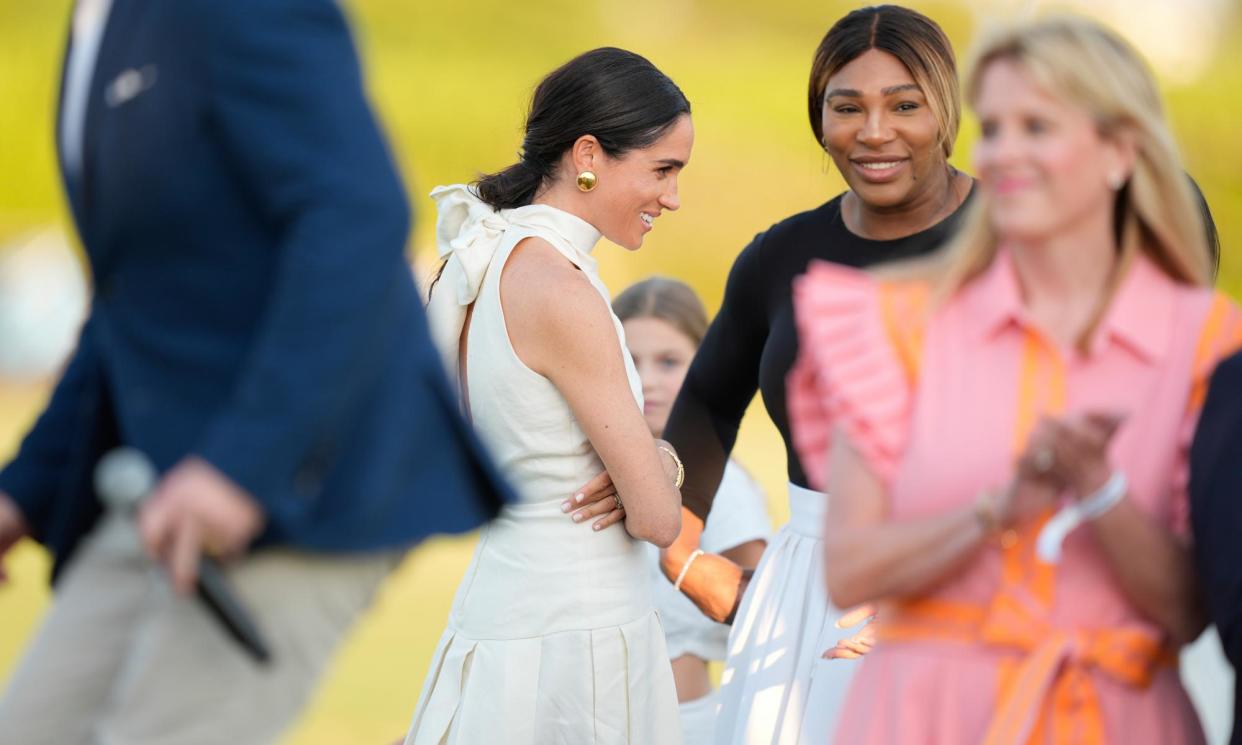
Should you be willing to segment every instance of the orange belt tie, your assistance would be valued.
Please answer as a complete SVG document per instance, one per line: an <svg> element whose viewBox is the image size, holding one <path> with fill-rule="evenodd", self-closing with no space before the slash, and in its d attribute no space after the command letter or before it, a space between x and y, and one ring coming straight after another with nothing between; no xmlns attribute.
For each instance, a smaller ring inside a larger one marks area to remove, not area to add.
<svg viewBox="0 0 1242 745"><path fill-rule="evenodd" d="M1076 631L1051 628L1035 609L1035 605L1014 594L1001 592L988 607L936 599L926 599L903 604L877 619L878 639L898 641L941 640L980 643L1022 654L1004 673L996 710L983 741L984 745L1026 745L1044 742L1049 732L1053 742L1101 745L1106 742L1102 713L1090 671L1096 669L1135 688L1147 688L1157 667L1175 663L1176 657L1146 630L1125 627Z"/></svg>

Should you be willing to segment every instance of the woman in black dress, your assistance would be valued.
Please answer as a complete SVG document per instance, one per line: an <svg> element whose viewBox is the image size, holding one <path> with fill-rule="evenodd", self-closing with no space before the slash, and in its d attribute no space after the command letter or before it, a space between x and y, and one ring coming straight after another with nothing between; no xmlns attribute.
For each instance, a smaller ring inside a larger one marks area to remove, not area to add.
<svg viewBox="0 0 1242 745"><path fill-rule="evenodd" d="M785 403L785 379L798 353L789 288L813 258L859 267L926 254L944 243L960 219L974 182L948 164L958 127L960 104L953 50L939 26L920 14L894 5L852 11L829 30L816 52L811 72L808 99L811 129L845 179L850 190L815 209L789 217L760 234L741 253L731 270L722 306L694 360L665 432L685 463L683 529L678 541L664 553L664 570L706 614L721 621L737 614L730 639L716 732L716 745L830 742L838 708L855 665L850 642L838 648L840 615L825 597L819 537L826 500L808 480L791 445ZM724 471L743 415L757 390L786 443L791 519L772 541L748 586L736 564L698 550L699 535Z"/></svg>

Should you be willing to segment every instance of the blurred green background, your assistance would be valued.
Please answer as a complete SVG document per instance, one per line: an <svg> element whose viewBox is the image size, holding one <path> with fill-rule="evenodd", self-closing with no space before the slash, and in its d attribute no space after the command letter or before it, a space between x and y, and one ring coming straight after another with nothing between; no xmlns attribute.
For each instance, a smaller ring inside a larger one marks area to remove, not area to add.
<svg viewBox="0 0 1242 745"><path fill-rule="evenodd" d="M597 251L604 279L614 291L655 272L691 281L711 309L717 307L730 261L755 233L787 215L813 206L842 191L843 183L813 140L805 112L805 87L811 54L828 25L858 3L799 0L569 0L442 2L399 0L356 0L348 5L367 72L370 91L404 173L418 215L411 245L420 265L432 262L434 214L426 193L436 184L464 181L512 162L520 142L522 117L530 94L541 75L575 54L597 46L618 45L646 55L679 83L695 107L696 148L681 183L682 211L662 219L637 255L603 244ZM1224 246L1221 283L1236 296L1242 287L1242 261L1231 249L1242 237L1242 145L1237 134L1242 111L1242 69L1235 50L1242 41L1242 16L1232 0L1082 0L1067 6L1097 14L1118 28L1147 53L1159 76L1188 169L1198 179L1213 209ZM473 546L470 536L429 542L411 555L343 649L310 708L286 742L299 745L390 742L404 732L456 586ZM55 165L51 133L59 68L71 2L62 0L26 3L0 2L0 248L30 231L53 227L71 231ZM4 681L47 603L47 560L38 548L25 543L8 560L13 581L0 589L0 681ZM785 520L783 454L774 430L755 406L743 426L738 454L767 490L775 524ZM911 2L941 23L964 59L977 30L991 20L1045 8L1041 2ZM46 399L49 381L0 382L0 461L8 457ZM953 162L968 172L975 127L968 118Z"/></svg>

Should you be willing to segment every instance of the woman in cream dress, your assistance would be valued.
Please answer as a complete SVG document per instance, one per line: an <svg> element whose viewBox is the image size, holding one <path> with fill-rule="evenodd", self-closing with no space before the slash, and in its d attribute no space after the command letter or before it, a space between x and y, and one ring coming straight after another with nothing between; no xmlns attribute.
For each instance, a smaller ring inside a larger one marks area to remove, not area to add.
<svg viewBox="0 0 1242 745"><path fill-rule="evenodd" d="M601 236L635 251L662 211L678 209L677 176L689 158L693 137L688 102L676 85L642 57L617 49L598 49L574 59L545 78L534 94L520 163L476 183L433 190L438 209L437 240L447 263L431 292L432 327L460 381L466 412L521 496L483 531L433 659L406 740L407 745L473 744L540 745L677 745L681 742L676 695L663 633L651 599L645 542L667 547L680 531L676 454L653 439L642 417L640 384L591 252ZM619 519L603 524L568 519L575 488L605 466L612 475Z"/></svg>

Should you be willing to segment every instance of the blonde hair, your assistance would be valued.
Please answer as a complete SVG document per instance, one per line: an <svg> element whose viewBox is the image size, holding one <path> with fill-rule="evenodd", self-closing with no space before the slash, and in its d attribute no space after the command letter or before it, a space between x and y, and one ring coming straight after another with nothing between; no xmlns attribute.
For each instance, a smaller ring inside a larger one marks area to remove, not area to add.
<svg viewBox="0 0 1242 745"><path fill-rule="evenodd" d="M1019 66L1047 91L1092 114L1103 137L1131 137L1137 154L1132 175L1117 193L1114 209L1119 237L1119 268L1123 269L1141 251L1176 282L1204 286L1212 283L1212 260L1201 207L1185 172L1154 81L1142 58L1120 37L1095 22L1075 17L1054 17L997 30L985 36L975 56L966 88L968 100L975 105L983 75L994 62L1009 61ZM985 198L975 200L956 237L928 268L935 280L937 299L943 301L987 269L995 257L998 245ZM1097 320L1106 308L1115 287L1110 287L1097 312Z"/></svg>
<svg viewBox="0 0 1242 745"><path fill-rule="evenodd" d="M948 38L935 22L919 12L897 5L880 5L857 9L838 20L823 38L814 55L808 88L808 107L811 127L818 142L823 145L822 113L823 99L829 79L845 66L871 49L887 52L903 63L926 98L939 130L939 145L946 160L951 156L960 124L961 106L955 56Z"/></svg>

